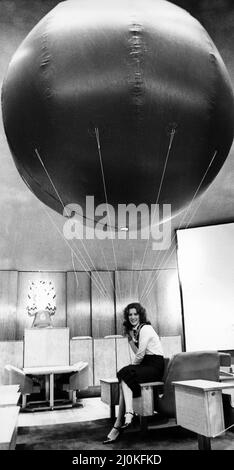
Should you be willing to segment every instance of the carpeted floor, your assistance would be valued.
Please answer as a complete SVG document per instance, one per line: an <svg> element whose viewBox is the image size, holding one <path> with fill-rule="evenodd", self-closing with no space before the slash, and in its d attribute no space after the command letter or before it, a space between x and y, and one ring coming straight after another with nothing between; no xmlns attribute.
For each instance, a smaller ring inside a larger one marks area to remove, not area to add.
<svg viewBox="0 0 234 470"><path fill-rule="evenodd" d="M44 426L22 427L18 429L18 433L16 446L16 450L106 450L151 450L198 450L197 438L195 434L178 427L166 429L151 429L144 436L139 431L139 427L137 424L130 430L124 432L119 440L113 444L109 445L103 445L102 442L110 430L110 419L100 419L98 420L75 423L50 425ZM212 439L212 450L234 450L234 433L226 431L225 435Z"/></svg>

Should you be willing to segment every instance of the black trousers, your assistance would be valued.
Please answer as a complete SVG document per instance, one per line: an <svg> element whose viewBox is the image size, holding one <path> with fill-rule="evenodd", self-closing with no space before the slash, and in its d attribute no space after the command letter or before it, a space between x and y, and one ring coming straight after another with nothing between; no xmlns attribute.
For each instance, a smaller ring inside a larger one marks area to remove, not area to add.
<svg viewBox="0 0 234 470"><path fill-rule="evenodd" d="M142 361L139 365L129 365L124 367L117 372L117 377L119 381L123 380L129 387L132 390L134 398L140 396L141 393L141 389L139 384L152 381L161 381L163 376L164 370L164 360L163 356L157 355L145 355Z"/></svg>

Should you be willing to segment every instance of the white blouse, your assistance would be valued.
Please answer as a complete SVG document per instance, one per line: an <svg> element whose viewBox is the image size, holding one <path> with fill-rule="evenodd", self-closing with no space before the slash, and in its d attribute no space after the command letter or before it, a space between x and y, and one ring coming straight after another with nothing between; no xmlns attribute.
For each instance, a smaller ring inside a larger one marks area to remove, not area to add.
<svg viewBox="0 0 234 470"><path fill-rule="evenodd" d="M161 344L159 337L152 326L150 325L144 325L141 329L139 335L139 346L134 359L133 362L134 365L140 364L143 359L145 355L159 355L163 356L163 352Z"/></svg>

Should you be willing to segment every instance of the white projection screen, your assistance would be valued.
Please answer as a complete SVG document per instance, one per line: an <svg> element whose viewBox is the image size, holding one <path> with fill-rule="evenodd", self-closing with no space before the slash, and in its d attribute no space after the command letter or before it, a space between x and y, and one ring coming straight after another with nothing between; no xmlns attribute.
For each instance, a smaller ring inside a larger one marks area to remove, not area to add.
<svg viewBox="0 0 234 470"><path fill-rule="evenodd" d="M181 284L183 302L185 341L186 350L190 351L207 349L226 350L234 349L234 223L212 226L177 230L178 252L177 250L179 275Z"/></svg>

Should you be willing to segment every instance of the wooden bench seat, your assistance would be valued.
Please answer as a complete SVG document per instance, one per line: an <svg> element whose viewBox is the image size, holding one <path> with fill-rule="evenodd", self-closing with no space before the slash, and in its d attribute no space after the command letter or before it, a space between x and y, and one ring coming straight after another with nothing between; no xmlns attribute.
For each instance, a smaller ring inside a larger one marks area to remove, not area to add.
<svg viewBox="0 0 234 470"><path fill-rule="evenodd" d="M15 449L17 433L17 428L18 416L20 407L16 406L7 406L0 408L0 450L11 450Z"/></svg>
<svg viewBox="0 0 234 470"><path fill-rule="evenodd" d="M140 383L141 391L141 396L133 399L133 407L134 411L138 414L140 418L151 416L154 414L154 387L161 387L165 384L162 382L156 381L154 382ZM117 378L106 378L100 380L101 386L101 400L110 406L110 416L112 420L115 418L115 407L119 402L119 383Z"/></svg>

